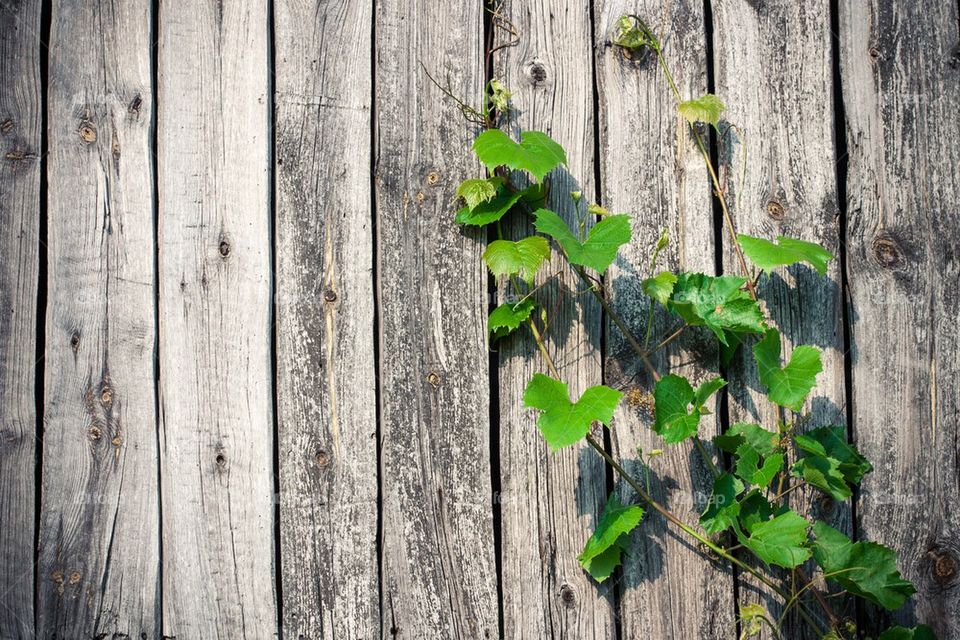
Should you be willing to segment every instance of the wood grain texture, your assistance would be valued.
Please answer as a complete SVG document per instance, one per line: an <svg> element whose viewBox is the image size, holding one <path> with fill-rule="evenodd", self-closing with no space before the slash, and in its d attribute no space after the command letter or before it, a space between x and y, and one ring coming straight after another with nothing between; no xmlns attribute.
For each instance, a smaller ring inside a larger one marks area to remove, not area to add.
<svg viewBox="0 0 960 640"><path fill-rule="evenodd" d="M606 501L606 481L603 460L584 443L551 453L536 425L537 413L524 406L523 393L534 373L550 374L529 330L525 326L498 345L499 359L502 554L504 629L506 638L610 638L615 632L613 582L597 585L576 561ZM542 130L565 147L569 164L549 176L550 196L545 206L559 213L568 223L577 224L578 214L569 192L582 190L581 215L594 192L593 81L589 1L539 0L530 3L514 0L503 3L502 14L519 32L519 42L494 53L494 75L515 93L508 128L515 137L522 130ZM585 287L554 247L552 259L542 267L538 285L548 282L536 296L549 318L547 345L573 398L602 381L600 305L591 297L574 294ZM516 214L504 227L505 236L515 240L535 233L528 214ZM497 30L498 46L513 40L508 32ZM501 297L507 291L508 283L501 283Z"/></svg>
<svg viewBox="0 0 960 640"><path fill-rule="evenodd" d="M674 97L652 51L632 56L612 44L617 17L627 13L639 14L663 40L666 59L684 96L701 95L706 89L706 41L702 3L648 1L637 4L618 0L599 0L595 5L603 196L606 208L632 214L633 240L605 277L614 308L641 341L645 335L650 301L641 291L641 280L654 274L650 259L662 229L669 231L670 243L654 271L683 269L714 274L715 254L711 197L705 166L686 122L679 117ZM727 638L733 628L733 579L728 567L713 564L691 541L651 510L633 536L632 550L623 569L620 619L624 637L677 638ZM608 321L606 364L606 383L630 394L620 407L611 434L616 452L636 476L644 477L636 450L666 449L651 465L651 484L654 496L686 522L696 522L712 489L712 474L690 442L664 447L662 439L651 430L652 414L639 400L653 391L653 380L619 330ZM714 338L702 331L690 331L653 360L661 374L678 373L697 383L716 375L717 351ZM679 327L677 319L656 311L649 345L655 344ZM701 420L700 433L706 442L719 431L718 419L708 415ZM626 498L637 499L622 486Z"/></svg>
<svg viewBox="0 0 960 640"><path fill-rule="evenodd" d="M48 110L48 207L49 229L45 372L44 457L38 578L38 637L94 637L100 635L155 636L159 601L159 518L156 396L154 379L156 288L152 154L151 22L149 1L110 5L91 1L54 3L50 38Z"/></svg>
<svg viewBox="0 0 960 640"><path fill-rule="evenodd" d="M374 330L372 203L370 190L372 69L372 3L285 0L275 3L275 57L277 209L276 263L277 367L280 479L280 522L284 636L295 638L372 638L380 634L379 575L377 545L378 505Z"/></svg>
<svg viewBox="0 0 960 640"><path fill-rule="evenodd" d="M38 264L40 209L40 156L41 150L40 1L29 1L0 6L0 112L0 255L4 256L0 265L0 523L0 634L0 638L31 637L34 629L33 605L35 504L34 471L38 430L35 398Z"/></svg>
<svg viewBox="0 0 960 640"><path fill-rule="evenodd" d="M830 13L828 0L795 3L788 0L758 3L745 0L715 1L713 17L717 95L728 105L719 131L719 171L737 232L771 240L781 235L818 243L836 256L840 254L839 213L836 179ZM833 260L824 278L806 264L782 268L762 276L756 289L770 318L782 334L786 359L795 345L810 344L822 350L823 369L803 411L808 417L801 429L845 423L845 380L840 260ZM774 431L781 412L766 399L748 342L730 368L730 422L754 422ZM817 489L803 490L788 496L790 507L851 533L850 504L838 504ZM783 603L772 592L744 574L741 578L741 603L760 601L775 619L780 617ZM724 228L724 272L742 274L729 233ZM790 619L782 629L791 638L813 637L800 619ZM788 581L789 573L777 571Z"/></svg>
<svg viewBox="0 0 960 640"><path fill-rule="evenodd" d="M278 632L274 578L273 439L270 302L271 293L270 114L267 2L226 3L212 0L162 2L159 19L158 137L160 278L161 474L163 505L163 634L185 638L271 638Z"/></svg>
<svg viewBox="0 0 960 640"><path fill-rule="evenodd" d="M958 237L960 226L960 151L956 142L960 137L960 61L958 9L956 3L927 0L912 2L840 2L841 69L849 150L847 252L852 328L852 382L855 440L877 469L865 478L858 506L859 537L887 544L898 552L900 569L919 589L907 607L892 616L895 621L930 623L939 638L960 638L960 570L960 496L958 492L958 426L960 374L956 364L960 343L960 299L955 288L960 272ZM888 619L869 610L864 620L872 626Z"/></svg>
<svg viewBox="0 0 960 640"><path fill-rule="evenodd" d="M376 121L378 145L375 171L380 327L382 542L382 622L384 638L495 638L498 634L497 581L494 556L489 438L489 387L486 336L487 282L482 262L483 238L477 232L462 232L453 221L455 189L461 180L480 171L467 152L475 134L419 66L422 61L439 79L449 79L452 92L473 102L480 99L483 81L481 52L482 4L381 0L376 4Z"/></svg>

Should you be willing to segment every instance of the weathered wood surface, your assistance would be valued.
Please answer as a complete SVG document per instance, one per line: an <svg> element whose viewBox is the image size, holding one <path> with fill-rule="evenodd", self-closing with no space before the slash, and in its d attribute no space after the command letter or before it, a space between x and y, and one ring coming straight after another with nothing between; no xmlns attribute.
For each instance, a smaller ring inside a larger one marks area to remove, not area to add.
<svg viewBox="0 0 960 640"><path fill-rule="evenodd" d="M163 571L163 634L185 638L272 638L277 632L274 543L272 374L271 365L271 286L270 101L267 2L224 3L211 0L161 2L159 18L158 129L161 463Z"/></svg>
<svg viewBox="0 0 960 640"><path fill-rule="evenodd" d="M89 1L53 3L49 50L48 156L47 167L48 261L42 495L39 542L37 635L42 637L155 636L158 623L159 524L157 426L154 366L156 327L155 287L154 196L151 135L153 112L150 45L150 2L126 2L114 5Z"/></svg>
<svg viewBox="0 0 960 640"><path fill-rule="evenodd" d="M653 54L632 58L611 44L618 16L637 12L664 38L667 61L684 96L699 96L707 89L705 28L702 3L649 1L639 4L618 0L597 2L596 24L603 203L609 210L633 215L633 240L606 275L614 309L642 341L648 320L648 298L641 293L641 279L652 276L651 255L663 228L669 232L670 244L662 253L655 271L680 268L713 274L716 266L710 188L703 162L686 122L678 116L675 98ZM653 511L633 536L633 551L625 561L620 600L623 637L677 638L727 637L733 627L733 580L727 569L713 565ZM653 393L653 380L616 326L607 322L606 383L631 394L618 410L611 435L616 453L636 472L642 474L636 448L646 452L663 447L663 440L650 429L652 414L637 401L637 396ZM670 447L652 462L653 494L685 521L695 521L713 487L710 470L690 444ZM690 332L652 360L661 374L678 373L698 383L712 374L696 361L716 364L717 350L703 332ZM651 347L677 328L677 320L656 312L650 340ZM701 420L700 432L706 442L720 430L716 413Z"/></svg>
<svg viewBox="0 0 960 640"><path fill-rule="evenodd" d="M598 588L576 560L606 503L607 489L603 461L586 443L551 453L536 426L537 413L522 405L523 392L535 372L550 373L526 326L499 345L502 567L504 632L506 638L610 638L615 632L613 581ZM494 75L515 92L508 128L515 134L528 129L545 131L566 148L568 165L549 175L550 194L546 205L574 225L594 198L593 80L589 1L542 0L504 3L503 16L520 34L519 41L494 53ZM575 294L586 288L555 249L552 259L541 268L538 285L550 280L538 297L551 318L545 342L572 397L577 399L587 387L602 383L600 306L592 297ZM507 237L518 239L535 233L527 215L504 226ZM514 36L498 28L497 44L506 45ZM576 206L569 193L582 190L583 200Z"/></svg>
<svg viewBox="0 0 960 640"><path fill-rule="evenodd" d="M928 622L941 639L960 637L960 496L958 492L958 426L960 374L958 370L960 299L955 288L960 272L958 245L960 234L960 151L956 142L960 137L960 49L958 45L958 9L956 3L925 0L901 3L844 1L840 3L841 70L849 157L847 188L847 246L852 344L852 395L856 443L876 467L865 479L857 507L860 537L885 543L899 552L902 571L919 589L910 606L894 615L895 620ZM872 626L888 618L868 610L864 621Z"/></svg>
<svg viewBox="0 0 960 640"><path fill-rule="evenodd" d="M371 72L372 4L352 2L305 2L292 0L275 2L276 142L276 243L277 391L280 479L280 529L284 636L295 638L372 638L380 634L379 572L377 542L378 510L374 326L372 198L370 193L372 76Z"/></svg>
<svg viewBox="0 0 960 640"><path fill-rule="evenodd" d="M40 68L41 48L40 33L41 3L37 0L0 5L0 155L0 343L0 525L0 638L28 637L33 631L35 473L38 425L36 411L36 367L38 259L39 245L42 102Z"/></svg>
<svg viewBox="0 0 960 640"><path fill-rule="evenodd" d="M830 12L828 1L751 3L745 0L715 2L713 20L715 51L716 92L728 106L718 134L720 175L736 230L743 234L772 239L781 235L819 243L835 255L840 256L839 215L835 162ZM756 291L782 336L786 360L794 345L809 344L822 350L823 369L802 413L809 414L801 429L846 423L841 260L832 260L825 278L804 264L762 275ZM740 352L729 372L729 423L753 422L773 429L782 413L767 400L750 352L751 342ZM801 513L810 513L851 534L850 504L837 504L818 490L806 489L789 495L788 503ZM783 613L779 597L746 574L741 575L740 603L760 602L776 620ZM743 274L727 228L722 229L724 272ZM792 638L809 637L809 628L799 619L784 621L783 633ZM780 572L788 580L789 572Z"/></svg>
<svg viewBox="0 0 960 640"><path fill-rule="evenodd" d="M466 152L474 135L420 66L421 61L443 82L449 77L452 92L472 100L480 98L483 82L482 44L483 24L481 3L402 2L381 0L376 4L376 153L375 180L379 319L382 528L382 637L387 638L485 638L498 636L497 574L495 568L489 439L489 381L486 337L487 281L481 257L485 237L475 232L462 232L453 221L455 190L460 181L480 170Z"/></svg>

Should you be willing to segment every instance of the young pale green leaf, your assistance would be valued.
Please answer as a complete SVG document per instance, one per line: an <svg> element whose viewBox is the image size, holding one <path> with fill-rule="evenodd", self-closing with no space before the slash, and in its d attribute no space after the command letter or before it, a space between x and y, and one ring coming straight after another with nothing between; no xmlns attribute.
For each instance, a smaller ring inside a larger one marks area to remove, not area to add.
<svg viewBox="0 0 960 640"><path fill-rule="evenodd" d="M748 483L765 489L783 466L785 458L779 450L779 435L768 431L755 424L738 423L729 428L725 434L716 437L714 441L720 449L735 454L735 469L738 476Z"/></svg>
<svg viewBox="0 0 960 640"><path fill-rule="evenodd" d="M511 92L498 79L492 79L489 84L489 90L490 104L501 113L505 113L509 111L509 102L512 96Z"/></svg>
<svg viewBox="0 0 960 640"><path fill-rule="evenodd" d="M635 17L624 15L618 19L613 41L615 45L628 49L633 50L648 46L658 47L657 42L649 31Z"/></svg>
<svg viewBox="0 0 960 640"><path fill-rule="evenodd" d="M743 483L736 477L728 473L724 473L714 480L713 490L708 504L700 519L700 524L707 533L712 535L720 533L734 524L740 511L740 505L737 500L738 496L744 489Z"/></svg>
<svg viewBox="0 0 960 640"><path fill-rule="evenodd" d="M524 322L528 319L535 307L534 301L529 298L518 303L506 303L498 306L490 315L488 319L488 330L492 342L508 335L517 329Z"/></svg>
<svg viewBox="0 0 960 640"><path fill-rule="evenodd" d="M536 131L525 131L520 134L521 141L517 143L504 132L498 129L491 129L481 133L473 143L473 149L482 163L492 172L501 165L516 170L525 170L539 182L551 171L567 162L566 156L562 147L544 133Z"/></svg>
<svg viewBox="0 0 960 640"><path fill-rule="evenodd" d="M744 278L732 276L713 277L698 273L680 273L674 286L672 296L668 302L667 308L694 327L704 325L712 330L722 344L728 344L729 336L733 333L762 333L765 329L763 313L758 303L742 288L746 282Z"/></svg>
<svg viewBox="0 0 960 640"><path fill-rule="evenodd" d="M696 434L701 416L705 411L705 404L709 397L725 385L726 381L719 377L706 381L694 390L687 379L678 375L670 374L657 381L654 390L654 406L655 420L652 428L669 444L678 443Z"/></svg>
<svg viewBox="0 0 960 640"><path fill-rule="evenodd" d="M750 549L759 558L766 563L788 568L793 568L800 565L810 557L811 551L806 547L808 522L794 511L788 510L768 520L754 524L748 536L740 536L740 542Z"/></svg>
<svg viewBox="0 0 960 640"><path fill-rule="evenodd" d="M524 397L524 405L543 411L538 420L538 427L551 449L555 450L576 443L589 432L592 422L597 421L608 426L615 410L623 394L611 388L601 385L587 388L576 403L570 401L566 384L542 374L535 374L525 390Z"/></svg>
<svg viewBox="0 0 960 640"><path fill-rule="evenodd" d="M630 217L626 215L613 215L605 217L590 229L585 242L580 242L560 216L551 210L541 208L534 212L536 229L554 239L563 249L570 263L590 267L602 274L615 259L620 246L629 242L631 235Z"/></svg>
<svg viewBox="0 0 960 640"><path fill-rule="evenodd" d="M779 266L786 266L800 262L808 262L822 277L826 273L827 263L835 257L818 244L779 236L777 240L779 244L775 244L765 239L739 234L737 238L745 256L761 269L768 272Z"/></svg>
<svg viewBox="0 0 960 640"><path fill-rule="evenodd" d="M637 505L623 506L613 492L609 498L601 518L594 532L587 542L578 559L582 567L592 575L598 582L602 582L611 575L615 567L620 564L622 551L626 541L626 537L642 520L644 510Z"/></svg>
<svg viewBox="0 0 960 640"><path fill-rule="evenodd" d="M740 621L742 630L741 638L750 638L760 634L764 623L773 626L769 618L769 614L763 606L757 603L741 604L739 608Z"/></svg>
<svg viewBox="0 0 960 640"><path fill-rule="evenodd" d="M641 287L644 293L648 296L659 302L661 305L666 306L672 294L677 280L677 276L670 272L662 272L651 278L648 278L642 281Z"/></svg>
<svg viewBox="0 0 960 640"><path fill-rule="evenodd" d="M461 183L457 190L456 195L464 200L468 209L473 209L483 203L489 202L497 195L498 189L502 184L503 180L498 177L492 177L484 179L468 179Z"/></svg>
<svg viewBox="0 0 960 640"><path fill-rule="evenodd" d="M720 118L725 108L724 104L716 95L708 93L699 98L685 101L680 103L678 106L679 113L692 124L699 122L705 122L717 129Z"/></svg>
<svg viewBox="0 0 960 640"><path fill-rule="evenodd" d="M587 210L588 214L600 217L606 216L610 214L608 210L600 205L595 203L591 203L593 204L588 205Z"/></svg>
<svg viewBox="0 0 960 640"><path fill-rule="evenodd" d="M932 628L926 625L919 625L915 627L909 628L901 626L895 626L888 629L879 636L878 640L937 640Z"/></svg>
<svg viewBox="0 0 960 640"><path fill-rule="evenodd" d="M898 609L916 591L911 582L902 578L896 566L896 552L875 542L852 542L846 535L823 522L817 521L812 529L815 539L812 545L814 558L828 579L835 582L851 593L869 600L889 610Z"/></svg>
<svg viewBox="0 0 960 640"><path fill-rule="evenodd" d="M760 381L766 386L769 399L776 404L799 412L809 393L815 384L816 376L823 370L819 350L813 346L802 345L795 348L786 367L780 367L781 340L779 331L771 327L759 342L754 345L753 351L758 367Z"/></svg>
<svg viewBox="0 0 960 640"><path fill-rule="evenodd" d="M496 196L489 201L483 202L472 208L466 207L460 209L456 215L455 220L458 224L473 226L484 226L499 221L530 189L513 193L501 187Z"/></svg>
<svg viewBox="0 0 960 640"><path fill-rule="evenodd" d="M529 283L533 281L537 272L550 254L549 242L544 238L539 236L531 236L515 242L507 240L497 240L490 243L484 253L483 258L491 271L496 277L518 275Z"/></svg>

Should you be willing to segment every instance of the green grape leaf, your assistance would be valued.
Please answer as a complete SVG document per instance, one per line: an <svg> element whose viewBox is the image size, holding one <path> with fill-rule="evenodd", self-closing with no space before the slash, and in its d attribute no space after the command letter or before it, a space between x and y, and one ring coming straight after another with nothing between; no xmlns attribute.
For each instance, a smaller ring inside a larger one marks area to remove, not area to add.
<svg viewBox="0 0 960 640"><path fill-rule="evenodd" d="M675 284L672 296L668 302L667 308L692 326L704 325L711 329L723 345L728 344L730 332L745 333L762 333L765 329L763 313L758 303L742 288L746 282L745 278L730 276L713 277L698 273L680 273Z"/></svg>
<svg viewBox="0 0 960 640"><path fill-rule="evenodd" d="M740 511L740 505L736 499L744 489L743 483L736 477L728 473L724 473L714 480L713 490L707 506L700 518L700 524L707 533L712 535L720 533L734 524Z"/></svg>
<svg viewBox="0 0 960 640"><path fill-rule="evenodd" d="M759 558L766 563L786 568L793 568L801 564L811 556L811 550L806 547L808 522L801 516L792 510L787 510L771 519L753 524L748 536L739 535L740 542L750 549Z"/></svg>
<svg viewBox="0 0 960 640"><path fill-rule="evenodd" d="M570 263L590 267L602 274L615 259L620 246L629 242L631 237L631 228L629 216L623 214L606 216L589 230L586 241L582 243L575 237L568 226L559 215L550 210L541 208L534 212L536 230L550 236L562 247Z"/></svg>
<svg viewBox="0 0 960 640"><path fill-rule="evenodd" d="M745 531L750 532L757 524L768 521L773 517L774 513L773 507L764 495L757 489L752 489L740 499L739 518L740 523Z"/></svg>
<svg viewBox="0 0 960 640"><path fill-rule="evenodd" d="M869 600L889 610L898 609L916 591L912 583L902 578L896 566L896 554L893 550L874 542L853 542L843 533L818 520L814 525L813 532L815 539L812 545L814 558L823 571L827 579L835 582L852 594Z"/></svg>
<svg viewBox="0 0 960 640"><path fill-rule="evenodd" d="M589 432L592 422L597 421L609 426L616 408L623 394L602 384L586 389L578 401L574 403L570 401L566 384L543 374L535 374L525 390L524 397L524 405L543 411L538 420L538 427L551 449L555 450L576 443Z"/></svg>
<svg viewBox="0 0 960 640"><path fill-rule="evenodd" d="M600 583L611 575L615 567L620 564L622 551L625 544L625 537L640 523L645 511L637 505L623 506L615 494L611 494L594 532L589 539L578 559L582 567Z"/></svg>
<svg viewBox="0 0 960 640"><path fill-rule="evenodd" d="M512 97L511 92L498 79L492 79L489 84L489 91L490 103L501 113L506 113L509 109L509 102Z"/></svg>
<svg viewBox="0 0 960 640"><path fill-rule="evenodd" d="M765 489L783 467L785 456L778 450L780 438L778 434L766 430L755 424L738 423L732 426L722 435L715 437L714 441L720 449L735 455L735 469L738 476L748 483Z"/></svg>
<svg viewBox="0 0 960 640"><path fill-rule="evenodd" d="M482 163L492 172L501 165L516 170L525 170L539 182L551 171L567 162L566 156L562 147L544 133L536 131L525 131L520 134L521 142L517 143L501 130L492 128L481 133L473 143L473 149Z"/></svg>
<svg viewBox="0 0 960 640"><path fill-rule="evenodd" d="M701 415L707 411L704 405L710 397L726 384L726 381L719 377L706 381L694 390L687 379L678 375L670 374L657 381L654 390L654 406L655 420L652 428L669 444L678 443L697 433Z"/></svg>
<svg viewBox="0 0 960 640"><path fill-rule="evenodd" d="M661 272L655 276L642 281L641 286L644 293L648 296L659 302L661 305L666 306L673 292L676 283L678 279L676 275L670 272Z"/></svg>
<svg viewBox="0 0 960 640"><path fill-rule="evenodd" d="M656 47L657 43L648 30L644 29L644 25L631 16L624 15L618 19L613 41L615 45L628 49L638 49L645 46L652 46Z"/></svg>
<svg viewBox="0 0 960 640"><path fill-rule="evenodd" d="M764 623L770 624L769 615L762 605L755 603L739 605L739 610L742 632L741 638L750 638L760 634Z"/></svg>
<svg viewBox="0 0 960 640"><path fill-rule="evenodd" d="M468 179L461 183L457 190L456 195L464 200L468 209L474 209L481 204L491 201L497 194L499 188L503 182L502 178L496 177L482 179Z"/></svg>
<svg viewBox="0 0 960 640"><path fill-rule="evenodd" d="M774 328L770 328L759 342L754 345L753 350L757 362L760 381L766 386L769 399L776 404L799 412L810 391L815 384L816 377L822 370L820 351L812 346L802 345L795 348L787 365L781 368L780 363L781 340L779 332Z"/></svg>
<svg viewBox="0 0 960 640"><path fill-rule="evenodd" d="M872 464L847 442L845 427L836 425L817 428L795 437L795 444L808 456L815 456L828 457L836 460L839 470L847 482L853 484L859 484L865 474L873 470Z"/></svg>
<svg viewBox="0 0 960 640"><path fill-rule="evenodd" d="M705 122L717 129L720 118L725 108L724 104L716 95L708 93L699 98L681 102L678 106L679 113L692 124L699 122Z"/></svg>
<svg viewBox="0 0 960 640"><path fill-rule="evenodd" d="M531 189L515 192L501 188L495 197L472 208L464 207L457 212L455 220L458 224L481 227L499 221Z"/></svg>
<svg viewBox="0 0 960 640"><path fill-rule="evenodd" d="M532 299L527 299L517 303L506 303L498 306L490 315L488 319L488 329L491 341L505 337L517 329L524 322L528 319L536 305Z"/></svg>
<svg viewBox="0 0 960 640"><path fill-rule="evenodd" d="M888 629L879 636L877 640L937 640L932 628L926 625L919 625L915 627L909 628L901 626L895 626Z"/></svg>
<svg viewBox="0 0 960 640"><path fill-rule="evenodd" d="M826 273L827 263L835 257L818 244L779 236L777 240L779 244L775 244L765 239L739 234L737 238L745 256L761 269L768 272L779 266L786 266L800 262L808 262L822 277Z"/></svg>
<svg viewBox="0 0 960 640"><path fill-rule="evenodd" d="M539 268L549 258L550 252L549 242L544 238L539 236L531 236L515 242L507 240L497 240L490 243L484 253L482 257L495 277L519 275L528 283L532 283Z"/></svg>
<svg viewBox="0 0 960 640"><path fill-rule="evenodd" d="M842 501L852 496L852 491L845 481L836 460L827 457L813 456L806 456L795 463L791 470L792 475L803 479L809 484L822 490L836 500Z"/></svg>

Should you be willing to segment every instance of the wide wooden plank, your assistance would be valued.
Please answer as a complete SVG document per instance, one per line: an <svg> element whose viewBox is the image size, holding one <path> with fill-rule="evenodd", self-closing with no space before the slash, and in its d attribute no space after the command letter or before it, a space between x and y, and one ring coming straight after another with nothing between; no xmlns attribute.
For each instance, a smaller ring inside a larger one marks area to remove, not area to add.
<svg viewBox="0 0 960 640"><path fill-rule="evenodd" d="M372 220L370 184L372 72L371 65L372 3L285 0L275 3L276 189L277 193L276 230L277 379L280 476L280 522L284 636L294 638L373 638L380 633L377 538L377 473Z"/></svg>
<svg viewBox="0 0 960 640"><path fill-rule="evenodd" d="M504 631L507 638L609 638L615 634L613 583L598 586L576 561L606 501L606 481L603 461L586 443L551 453L536 426L536 413L523 405L523 392L535 372L550 373L526 327L498 345L500 368L499 380ZM542 130L566 148L569 166L551 174L547 206L575 225L579 215L569 193L582 190L581 216L594 191L593 81L589 0L540 0L503 3L502 16L520 33L518 44L500 49L494 56L494 76L508 85L515 95L508 128L515 134L522 130ZM542 269L538 285L549 281L536 297L549 316L548 347L571 394L578 398L585 388L602 382L600 305L590 296L577 296L575 292L586 288L557 252ZM508 238L518 239L535 233L526 214L503 226ZM505 46L514 36L498 28L496 44Z"/></svg>
<svg viewBox="0 0 960 640"><path fill-rule="evenodd" d="M892 616L897 621L930 623L939 638L960 638L960 570L960 492L958 488L958 426L960 374L956 364L960 348L960 298L955 287L960 273L960 173L960 149L955 142L960 138L960 50L958 46L958 9L956 3L936 0L866 2L840 2L841 69L849 150L847 251L852 327L852 382L855 440L877 469L865 479L857 509L860 537L886 543L899 553L902 572L920 590L908 607ZM864 621L876 624L888 618L869 611Z"/></svg>
<svg viewBox="0 0 960 640"><path fill-rule="evenodd" d="M489 388L486 337L487 279L480 258L483 249L482 234L461 231L454 222L453 198L459 181L480 171L468 151L474 134L420 67L421 61L442 78L449 78L453 93L478 102L483 84L481 3L379 0L376 6L376 121L378 145L375 172L380 330L382 541L382 609L384 638L490 638L498 636L497 582L494 557L489 440Z"/></svg>
<svg viewBox="0 0 960 640"><path fill-rule="evenodd" d="M31 637L34 627L33 603L35 510L34 469L36 453L37 420L35 399L36 325L40 205L41 101L40 57L40 1L36 0L0 6L0 124L0 255L4 256L0 265L0 522L0 638Z"/></svg>
<svg viewBox="0 0 960 640"><path fill-rule="evenodd" d="M161 462L163 546L163 634L185 638L270 638L278 632L274 576L273 439L270 301L271 293L270 114L267 1L226 3L215 0L163 1L159 14L158 145L160 304Z"/></svg>
<svg viewBox="0 0 960 640"><path fill-rule="evenodd" d="M711 199L705 166L686 122L678 116L675 99L652 51L633 57L612 44L616 20L623 14L638 13L663 39L665 56L684 97L698 96L706 91L706 41L702 3L694 1L670 2L651 0L638 4L621 0L599 0L595 3L601 149L601 174L605 207L633 214L633 240L606 276L613 307L640 340L645 336L650 301L641 291L641 280L652 275L650 259L662 229L669 231L670 245L662 252L657 268L715 273L715 256ZM623 574L620 615L623 637L678 638L728 638L733 628L733 580L728 568L713 564L691 541L652 511L633 535L632 552L626 559ZM664 448L665 452L651 463L653 495L685 521L695 523L713 484L711 472L690 442L669 447L649 428L653 418L642 399L653 391L653 380L620 331L608 322L605 382L630 394L617 413L611 435L616 453L627 461L627 468L643 477L636 451ZM717 356L716 340L703 331L689 331L652 360L661 374L678 373L697 383L715 374ZM648 344L652 347L679 327L678 320L656 311ZM715 415L702 418L699 432L707 442L720 429Z"/></svg>
<svg viewBox="0 0 960 640"><path fill-rule="evenodd" d="M830 3L826 0L797 3L789 0L759 3L740 0L715 3L714 25L716 91L727 107L718 137L721 178L737 232L773 240L780 235L819 243L838 257L840 252L838 198L836 180L830 17ZM823 370L803 412L806 416L800 430L846 422L845 381L840 260L833 260L824 278L807 265L798 265L761 277L756 290L774 324L782 333L786 358L795 344L811 344L822 350ZM775 431L781 411L766 399L750 352L742 349L729 371L729 422L753 422ZM850 504L839 504L814 488L789 494L789 506L851 533ZM741 576L741 603L761 602L776 620L780 617L783 603L769 590L745 574ZM724 228L724 271L742 274L730 236ZM790 638L814 637L800 619L786 620L782 631Z"/></svg>
<svg viewBox="0 0 960 640"><path fill-rule="evenodd" d="M38 583L38 637L155 636L159 601L159 517L156 394L154 376L156 293L152 127L153 112L150 3L141 1L110 5L92 1L53 3L49 53L48 262L48 300L46 324L44 454Z"/></svg>

